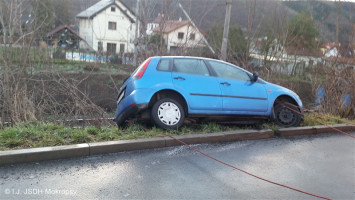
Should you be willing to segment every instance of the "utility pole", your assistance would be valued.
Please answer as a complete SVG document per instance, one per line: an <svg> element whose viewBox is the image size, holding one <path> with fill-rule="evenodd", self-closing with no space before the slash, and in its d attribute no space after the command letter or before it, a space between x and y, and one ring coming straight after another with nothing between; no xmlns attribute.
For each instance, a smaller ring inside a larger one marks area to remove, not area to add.
<svg viewBox="0 0 355 200"><path fill-rule="evenodd" d="M340 0L338 0L338 7L337 14L336 29L336 39L335 37L336 41L335 40L337 46L339 43L339 24L340 16L341 8L341 4Z"/></svg>
<svg viewBox="0 0 355 200"><path fill-rule="evenodd" d="M134 46L134 50L133 67L133 71L137 68L137 64L138 50L138 35L139 31L138 33L139 25L139 8L140 0L137 0L136 11L136 20L135 24L136 28L135 33Z"/></svg>
<svg viewBox="0 0 355 200"><path fill-rule="evenodd" d="M230 21L231 12L232 0L227 0L226 5L226 11L225 20L223 36L221 51L221 60L222 60L226 61L227 57L227 51L228 41L228 37Z"/></svg>
<svg viewBox="0 0 355 200"><path fill-rule="evenodd" d="M355 33L355 22L353 22L352 29L351 41L350 45L351 43L351 48L354 53L355 53L354 50L355 52L355 39L354 41ZM350 18L351 20L349 21L353 21L353 12L354 14L353 3L351 6L351 12L352 10L351 14L352 13L350 17L352 18Z"/></svg>
<svg viewBox="0 0 355 200"><path fill-rule="evenodd" d="M185 15L191 23L196 30L198 31L202 38L202 39L208 47L213 54L217 54L215 52L208 42L204 36L200 31L199 29L192 20L188 14L179 2L179 6Z"/></svg>

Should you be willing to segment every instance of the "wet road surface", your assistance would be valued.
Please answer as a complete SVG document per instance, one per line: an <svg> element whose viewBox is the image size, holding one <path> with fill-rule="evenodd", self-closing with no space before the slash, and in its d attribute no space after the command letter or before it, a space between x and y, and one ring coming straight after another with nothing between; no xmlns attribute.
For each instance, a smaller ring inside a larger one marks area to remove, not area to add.
<svg viewBox="0 0 355 200"><path fill-rule="evenodd" d="M0 168L0 199L318 199L262 181L242 173L203 156L184 146L177 147L111 154L74 159L50 161L36 163L13 165ZM355 199L355 139L339 134L324 134L326 135L279 138L255 141L245 141L230 143L193 145L194 147L223 161L264 178L302 190L334 199Z"/></svg>

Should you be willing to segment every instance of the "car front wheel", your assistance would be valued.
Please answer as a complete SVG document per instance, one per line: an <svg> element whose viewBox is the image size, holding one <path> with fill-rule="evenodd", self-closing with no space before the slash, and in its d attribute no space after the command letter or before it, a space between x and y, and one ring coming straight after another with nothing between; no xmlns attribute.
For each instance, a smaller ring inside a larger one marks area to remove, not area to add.
<svg viewBox="0 0 355 200"><path fill-rule="evenodd" d="M159 127L166 129L172 130L180 128L183 125L185 117L185 113L183 107L182 107L180 102L174 99L170 98L164 98L157 101L152 108L151 112L151 116L154 123Z"/></svg>
<svg viewBox="0 0 355 200"><path fill-rule="evenodd" d="M274 120L276 124L281 126L288 127L296 127L300 124L301 120L301 118L300 114L299 114L294 111L293 111L286 107L286 102L282 102L277 104L276 104L274 108Z"/></svg>

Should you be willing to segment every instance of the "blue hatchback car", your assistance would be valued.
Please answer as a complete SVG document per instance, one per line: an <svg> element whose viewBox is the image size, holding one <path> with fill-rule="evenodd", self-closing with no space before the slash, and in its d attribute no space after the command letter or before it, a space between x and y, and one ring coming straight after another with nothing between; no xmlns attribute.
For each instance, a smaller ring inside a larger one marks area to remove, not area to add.
<svg viewBox="0 0 355 200"><path fill-rule="evenodd" d="M253 74L232 64L218 60L198 57L186 57L168 56L166 57L153 57L149 58L142 63L123 84L118 94L115 120L118 126L122 126L127 119L132 118L150 119L156 125L165 129L178 129L183 125L185 118L204 119L221 119L242 117L243 119L247 118L268 119L272 120L277 124L285 127L298 126L302 119L301 112L302 102L296 93L288 89L265 81L259 78L256 72ZM292 109L284 105L287 103L295 105ZM293 112L296 110L300 112Z"/></svg>

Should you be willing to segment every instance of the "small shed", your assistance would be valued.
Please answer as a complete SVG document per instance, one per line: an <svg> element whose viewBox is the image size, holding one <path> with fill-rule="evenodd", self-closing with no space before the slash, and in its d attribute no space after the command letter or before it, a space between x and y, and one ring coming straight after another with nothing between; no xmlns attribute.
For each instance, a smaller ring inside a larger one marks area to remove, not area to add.
<svg viewBox="0 0 355 200"><path fill-rule="evenodd" d="M59 47L73 49L78 49L79 47L79 42L85 39L83 39L73 30L68 26L65 25L63 26L58 27L49 33L47 35L47 44L52 46L55 48Z"/></svg>

